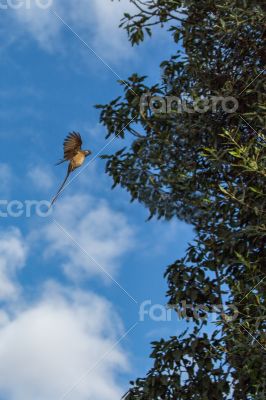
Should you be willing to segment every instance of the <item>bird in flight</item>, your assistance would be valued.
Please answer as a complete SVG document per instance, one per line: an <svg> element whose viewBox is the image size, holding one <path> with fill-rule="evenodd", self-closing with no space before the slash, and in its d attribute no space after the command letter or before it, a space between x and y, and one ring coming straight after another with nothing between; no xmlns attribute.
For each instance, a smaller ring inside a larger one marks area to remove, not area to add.
<svg viewBox="0 0 266 400"><path fill-rule="evenodd" d="M69 160L69 163L66 177L65 178L57 193L51 202L51 206L53 205L62 191L69 176L71 172L80 167L84 162L87 156L91 154L90 150L81 150L82 143L82 139L79 133L75 132L71 132L66 138L63 143L64 149L64 158L57 163L56 166Z"/></svg>

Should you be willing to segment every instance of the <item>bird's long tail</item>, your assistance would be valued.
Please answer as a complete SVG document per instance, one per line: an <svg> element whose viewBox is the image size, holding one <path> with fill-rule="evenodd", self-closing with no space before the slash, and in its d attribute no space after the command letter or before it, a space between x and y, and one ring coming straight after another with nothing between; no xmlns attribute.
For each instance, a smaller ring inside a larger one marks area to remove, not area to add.
<svg viewBox="0 0 266 400"><path fill-rule="evenodd" d="M52 206L55 202L59 196L62 191L69 176L72 171L71 163L70 165L69 163L67 174L64 180L57 193L53 198L51 202L50 207L52 207Z"/></svg>

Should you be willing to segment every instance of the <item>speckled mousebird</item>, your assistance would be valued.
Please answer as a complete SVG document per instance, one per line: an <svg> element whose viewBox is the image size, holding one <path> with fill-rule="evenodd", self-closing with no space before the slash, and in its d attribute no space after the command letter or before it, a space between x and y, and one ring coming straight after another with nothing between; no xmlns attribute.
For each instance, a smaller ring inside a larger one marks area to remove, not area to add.
<svg viewBox="0 0 266 400"><path fill-rule="evenodd" d="M71 172L80 167L84 162L87 156L91 154L90 150L81 150L82 143L82 139L79 132L71 132L66 138L63 143L64 149L64 158L57 163L56 166L64 162L69 161L68 169L67 174L64 180L57 193L51 202L51 206L53 205L62 191L67 180Z"/></svg>

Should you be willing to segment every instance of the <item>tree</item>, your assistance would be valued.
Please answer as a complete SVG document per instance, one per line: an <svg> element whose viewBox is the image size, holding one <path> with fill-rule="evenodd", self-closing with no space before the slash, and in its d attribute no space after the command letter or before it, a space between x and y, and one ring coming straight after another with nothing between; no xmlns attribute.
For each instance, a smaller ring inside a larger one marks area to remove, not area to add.
<svg viewBox="0 0 266 400"><path fill-rule="evenodd" d="M263 43L265 36L264 24L265 6L261 1L167 0L131 0L137 10L135 15L125 14L120 26L126 29L132 45L137 45L153 34L153 28L157 25L167 30L177 49L170 59L161 62L162 80L151 86L146 84L146 78L135 73L125 81L120 81L123 91L120 97L105 105L97 105L101 110L101 122L107 127L107 137L116 135L122 138L129 134L132 139L124 148L114 154L107 156L106 171L113 178L114 186L119 184L131 194L133 200L137 200L149 209L151 218L180 218L195 226L195 241L188 248L184 257L168 267L165 274L169 287L167 294L170 306L180 312L185 302L192 305L193 310L187 310L186 316L195 324L181 335L152 343L154 364L146 377L136 380L124 398L128 400L169 399L217 399L264 399L266 391L265 284L265 246L266 224L265 196L266 160L264 72L265 54ZM215 329L208 329L208 312L217 307L217 320ZM184 106L180 112L180 100Z"/></svg>

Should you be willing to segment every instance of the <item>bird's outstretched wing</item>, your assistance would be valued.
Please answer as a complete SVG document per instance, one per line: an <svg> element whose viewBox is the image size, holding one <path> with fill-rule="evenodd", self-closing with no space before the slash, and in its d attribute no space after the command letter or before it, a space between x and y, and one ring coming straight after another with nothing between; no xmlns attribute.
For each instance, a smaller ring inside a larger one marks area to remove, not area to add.
<svg viewBox="0 0 266 400"><path fill-rule="evenodd" d="M60 164L65 161L71 160L77 153L77 152L81 150L82 142L82 140L80 134L77 132L71 132L66 138L63 145L64 147L64 159L58 162L58 164Z"/></svg>

